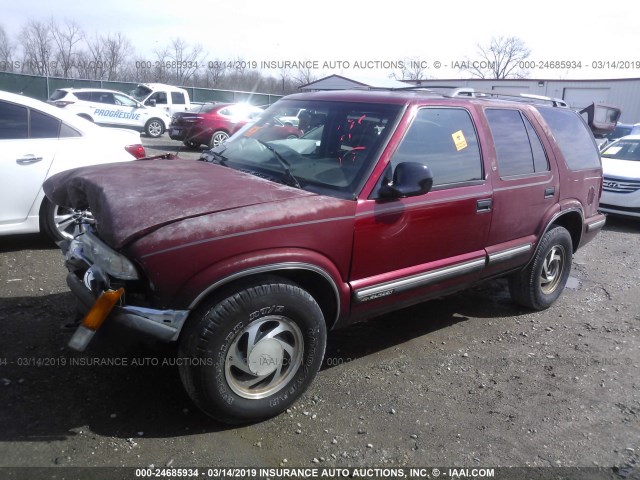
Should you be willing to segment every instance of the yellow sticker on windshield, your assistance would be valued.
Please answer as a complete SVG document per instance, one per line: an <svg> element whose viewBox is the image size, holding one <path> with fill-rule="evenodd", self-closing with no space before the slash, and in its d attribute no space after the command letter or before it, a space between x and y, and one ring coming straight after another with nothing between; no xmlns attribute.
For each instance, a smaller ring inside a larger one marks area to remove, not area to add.
<svg viewBox="0 0 640 480"><path fill-rule="evenodd" d="M467 147L468 145L465 138L463 133L462 130L458 130L452 134L452 138L456 148L459 151Z"/></svg>

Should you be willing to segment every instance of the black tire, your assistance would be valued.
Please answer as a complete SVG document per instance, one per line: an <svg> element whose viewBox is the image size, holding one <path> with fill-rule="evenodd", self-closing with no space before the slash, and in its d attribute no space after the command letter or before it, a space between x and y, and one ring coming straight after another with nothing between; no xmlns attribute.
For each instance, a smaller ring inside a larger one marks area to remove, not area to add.
<svg viewBox="0 0 640 480"><path fill-rule="evenodd" d="M509 279L509 288L513 300L526 307L536 310L543 310L549 308L557 299L563 291L571 269L573 250L572 240L568 231L560 226L555 226L545 233L542 238L538 249L532 261L522 270L512 275Z"/></svg>
<svg viewBox="0 0 640 480"><path fill-rule="evenodd" d="M220 301L216 301L196 311L181 336L178 353L180 376L187 392L198 407L214 419L227 423L243 423L259 421L279 414L300 397L315 377L322 363L326 344L326 326L322 312L313 297L299 287L280 278L270 277L240 288L236 293L229 293Z"/></svg>
<svg viewBox="0 0 640 480"><path fill-rule="evenodd" d="M71 221L75 212L71 209L55 205L45 198L41 206L39 215L40 231L50 238L54 243L63 240L68 240L72 238L73 231L75 224Z"/></svg>
<svg viewBox="0 0 640 480"><path fill-rule="evenodd" d="M196 149L200 147L200 143L199 142L188 140L186 140L182 142L187 148L192 149Z"/></svg>
<svg viewBox="0 0 640 480"><path fill-rule="evenodd" d="M146 135L152 138L158 138L163 134L165 130L164 123L160 119L156 118L152 118L146 122L144 129Z"/></svg>
<svg viewBox="0 0 640 480"><path fill-rule="evenodd" d="M209 143L209 148L214 148L220 145L226 141L229 137L228 133L222 130L218 130L213 133L211 139Z"/></svg>

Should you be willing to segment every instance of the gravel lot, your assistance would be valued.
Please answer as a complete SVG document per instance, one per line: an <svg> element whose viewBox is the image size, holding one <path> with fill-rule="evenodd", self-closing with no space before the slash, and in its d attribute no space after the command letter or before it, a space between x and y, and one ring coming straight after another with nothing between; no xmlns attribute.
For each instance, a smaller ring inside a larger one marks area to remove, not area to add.
<svg viewBox="0 0 640 480"><path fill-rule="evenodd" d="M119 338L113 348L114 334L106 330L90 353L76 354L65 348L72 331L66 325L74 315L73 301L65 283L65 271L59 250L36 235L0 237L0 466L291 466L445 466L458 467L523 466L618 466L620 478L630 478L640 463L640 221L611 218L601 234L575 256L568 288L551 310L533 313L511 304L505 282L499 280L462 293L387 315L331 334L323 369L304 397L287 413L259 424L232 428L216 423L199 412L184 393L175 366L167 365L172 349ZM146 142L149 153L164 153L182 145L165 137ZM119 359L128 366L100 366L106 356Z"/></svg>

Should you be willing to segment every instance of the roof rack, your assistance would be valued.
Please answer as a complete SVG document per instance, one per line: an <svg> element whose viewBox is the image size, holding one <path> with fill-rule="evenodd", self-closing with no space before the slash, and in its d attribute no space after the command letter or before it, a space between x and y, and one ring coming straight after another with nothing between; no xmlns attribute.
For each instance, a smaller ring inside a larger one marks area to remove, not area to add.
<svg viewBox="0 0 640 480"><path fill-rule="evenodd" d="M568 107L568 104L564 100L540 95L521 93L514 93L495 91L489 91L477 90L471 87L436 86L422 85L416 85L405 87L395 88L391 89L395 91L418 90L422 90L431 93L436 93L448 98L466 97L479 98L500 98L506 100L533 103L546 102L550 103L555 107ZM436 91L438 90L446 90L445 94Z"/></svg>
<svg viewBox="0 0 640 480"><path fill-rule="evenodd" d="M514 93L495 91L485 91L477 90L468 87L464 88L457 88L448 94L443 96L450 97L470 96L476 98L490 97L501 98L506 97L506 100L525 101L530 99L530 103L547 102L551 103L553 107L568 107L568 104L564 100L541 95L522 93Z"/></svg>

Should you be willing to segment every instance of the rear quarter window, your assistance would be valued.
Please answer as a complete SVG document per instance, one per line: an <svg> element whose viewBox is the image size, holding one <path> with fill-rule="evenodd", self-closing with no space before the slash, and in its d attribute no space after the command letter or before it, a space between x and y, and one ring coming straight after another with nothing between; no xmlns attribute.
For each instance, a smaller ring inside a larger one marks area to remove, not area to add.
<svg viewBox="0 0 640 480"><path fill-rule="evenodd" d="M565 159L568 168L572 170L579 170L597 168L601 166L599 153L594 141L593 136L582 118L576 113L570 110L566 109L550 107L537 107L539 112L551 130L556 141Z"/></svg>

